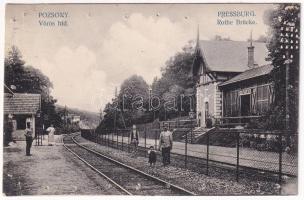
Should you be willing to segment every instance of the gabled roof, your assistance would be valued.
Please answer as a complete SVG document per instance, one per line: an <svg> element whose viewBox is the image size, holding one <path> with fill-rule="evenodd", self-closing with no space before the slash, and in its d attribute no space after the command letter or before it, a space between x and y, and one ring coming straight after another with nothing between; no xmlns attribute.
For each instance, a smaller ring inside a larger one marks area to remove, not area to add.
<svg viewBox="0 0 304 200"><path fill-rule="evenodd" d="M39 94L16 93L14 93L14 95L8 93L4 93L4 114L36 114L39 109L40 111L41 102L40 104L41 95Z"/></svg>
<svg viewBox="0 0 304 200"><path fill-rule="evenodd" d="M235 83L239 82L253 78L254 78L266 75L270 73L272 71L273 67L272 65L268 64L269 65L260 66L262 67L257 67L247 70L240 74L218 85L221 86L226 86Z"/></svg>
<svg viewBox="0 0 304 200"><path fill-rule="evenodd" d="M248 69L248 42L242 41L214 41L200 40L199 43L200 51L207 66L206 66L208 71L234 72L242 72ZM254 56L255 64L258 64L258 66L269 64L265 59L268 55L268 51L265 43L259 42L253 42L254 50Z"/></svg>

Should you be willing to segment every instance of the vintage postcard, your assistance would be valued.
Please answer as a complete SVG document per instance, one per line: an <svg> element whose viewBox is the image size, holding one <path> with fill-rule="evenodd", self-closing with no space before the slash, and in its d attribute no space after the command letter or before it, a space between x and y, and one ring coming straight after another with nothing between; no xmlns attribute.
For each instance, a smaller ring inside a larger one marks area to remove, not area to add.
<svg viewBox="0 0 304 200"><path fill-rule="evenodd" d="M3 94L3 139L2 196L47 195L123 195L172 196L289 195L295 197L299 194L298 189L298 151L300 44L301 3L273 3L209 4L205 3L129 4L109 3L71 4L20 4L6 3L5 8L5 42Z"/></svg>

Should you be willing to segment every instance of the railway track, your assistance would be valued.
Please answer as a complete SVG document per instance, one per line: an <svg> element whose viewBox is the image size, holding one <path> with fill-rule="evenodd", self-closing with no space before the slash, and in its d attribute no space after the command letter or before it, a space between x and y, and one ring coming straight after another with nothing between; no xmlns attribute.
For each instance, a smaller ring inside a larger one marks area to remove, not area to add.
<svg viewBox="0 0 304 200"><path fill-rule="evenodd" d="M75 134L71 135L67 135L63 140L64 147L78 158L101 176L105 178L112 184L117 188L122 191L123 194L130 195L168 195L172 196L179 195L195 195L194 193L183 188L156 177L155 177L137 169L115 160L107 156L86 147L77 142L74 138Z"/></svg>

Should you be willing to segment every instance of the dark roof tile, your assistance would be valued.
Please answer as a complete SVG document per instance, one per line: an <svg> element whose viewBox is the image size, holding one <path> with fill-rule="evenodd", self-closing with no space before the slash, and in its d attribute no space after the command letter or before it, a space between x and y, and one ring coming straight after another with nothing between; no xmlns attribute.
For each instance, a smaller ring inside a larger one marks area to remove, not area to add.
<svg viewBox="0 0 304 200"><path fill-rule="evenodd" d="M246 80L257 77L269 74L273 68L273 66L269 64L268 65L264 65L260 67L257 67L247 70L240 74L220 84L219 86L225 86L234 83Z"/></svg>
<svg viewBox="0 0 304 200"><path fill-rule="evenodd" d="M200 40L199 43L203 56L207 64L208 70L212 71L235 72L242 72L248 69L248 42L242 41L214 41ZM257 42L253 42L254 50L254 56L255 62L259 67L270 63L264 60L268 56L268 51L265 43Z"/></svg>
<svg viewBox="0 0 304 200"><path fill-rule="evenodd" d="M5 93L4 96L4 114L33 114L37 113L38 110L40 110L41 102L40 104L41 95L39 94L16 93L14 93L14 95L7 93Z"/></svg>

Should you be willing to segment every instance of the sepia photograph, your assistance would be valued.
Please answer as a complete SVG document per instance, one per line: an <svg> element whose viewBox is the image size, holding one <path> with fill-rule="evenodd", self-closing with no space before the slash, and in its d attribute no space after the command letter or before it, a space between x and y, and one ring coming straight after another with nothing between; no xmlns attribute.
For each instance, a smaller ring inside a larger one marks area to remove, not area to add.
<svg viewBox="0 0 304 200"><path fill-rule="evenodd" d="M300 35L301 3L152 3L148 4L134 3L22 3L6 3L4 24L3 101L3 127L2 196L91 195L181 196L289 196L296 197L299 193L299 113Z"/></svg>

